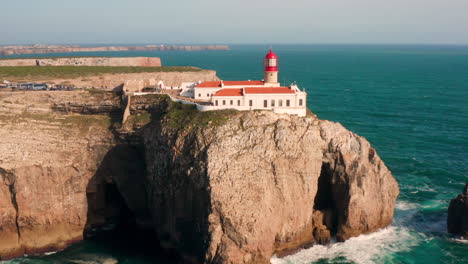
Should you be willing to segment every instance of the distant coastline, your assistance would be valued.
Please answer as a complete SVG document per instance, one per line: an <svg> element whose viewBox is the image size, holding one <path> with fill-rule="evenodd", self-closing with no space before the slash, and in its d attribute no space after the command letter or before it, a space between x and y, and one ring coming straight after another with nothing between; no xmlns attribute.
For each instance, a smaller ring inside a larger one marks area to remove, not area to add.
<svg viewBox="0 0 468 264"><path fill-rule="evenodd" d="M24 45L4 46L0 46L0 55L2 56L26 54L37 54L58 53L81 52L89 52L112 51L173 51L175 50L182 51L217 50L229 50L229 46L225 45L156 45L134 46L94 46L94 47L75 45L55 45L37 44L35 45Z"/></svg>

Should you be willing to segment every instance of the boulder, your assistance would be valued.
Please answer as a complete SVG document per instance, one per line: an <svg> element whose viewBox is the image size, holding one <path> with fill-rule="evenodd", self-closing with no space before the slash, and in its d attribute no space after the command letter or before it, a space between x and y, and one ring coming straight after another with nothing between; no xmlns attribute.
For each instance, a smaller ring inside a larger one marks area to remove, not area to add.
<svg viewBox="0 0 468 264"><path fill-rule="evenodd" d="M448 215L447 224L448 232L453 234L458 235L465 239L468 239L468 182L464 188L463 192L455 198L451 200L448 210Z"/></svg>

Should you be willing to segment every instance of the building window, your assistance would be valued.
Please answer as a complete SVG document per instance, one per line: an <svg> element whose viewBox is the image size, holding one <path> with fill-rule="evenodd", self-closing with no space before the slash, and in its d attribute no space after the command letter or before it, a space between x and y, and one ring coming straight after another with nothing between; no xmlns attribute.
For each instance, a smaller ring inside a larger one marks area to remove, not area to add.
<svg viewBox="0 0 468 264"><path fill-rule="evenodd" d="M286 100L286 107L289 107L290 105L290 100Z"/></svg>
<svg viewBox="0 0 468 264"><path fill-rule="evenodd" d="M199 92L198 97L201 97L201 94Z"/></svg>
<svg viewBox="0 0 468 264"><path fill-rule="evenodd" d="M207 94L207 97L210 97L210 94Z"/></svg>
<svg viewBox="0 0 468 264"><path fill-rule="evenodd" d="M268 101L266 100L264 100L264 107L266 108L268 105Z"/></svg>
<svg viewBox="0 0 468 264"><path fill-rule="evenodd" d="M253 101L251 100L249 100L249 106L253 106Z"/></svg>
<svg viewBox="0 0 468 264"><path fill-rule="evenodd" d="M238 100L237 103L238 106L240 106L240 100Z"/></svg>
<svg viewBox="0 0 468 264"><path fill-rule="evenodd" d="M303 102L303 99L299 99L299 106L302 106Z"/></svg>
<svg viewBox="0 0 468 264"><path fill-rule="evenodd" d="M275 107L275 100L271 100L271 107Z"/></svg>
<svg viewBox="0 0 468 264"><path fill-rule="evenodd" d="M224 101L223 99L222 104L225 105L226 103L225 99Z"/></svg>
<svg viewBox="0 0 468 264"><path fill-rule="evenodd" d="M233 100L230 100L230 105L233 105Z"/></svg>
<svg viewBox="0 0 468 264"><path fill-rule="evenodd" d="M218 100L215 101L215 106L218 106Z"/></svg>
<svg viewBox="0 0 468 264"><path fill-rule="evenodd" d="M283 106L283 102L281 98L279 101L279 105L278 103L279 107L281 107Z"/></svg>

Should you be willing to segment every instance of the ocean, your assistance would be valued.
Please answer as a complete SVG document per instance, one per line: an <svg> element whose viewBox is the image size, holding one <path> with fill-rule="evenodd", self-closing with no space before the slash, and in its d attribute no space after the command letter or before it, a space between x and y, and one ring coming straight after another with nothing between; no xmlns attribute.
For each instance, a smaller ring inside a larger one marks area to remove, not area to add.
<svg viewBox="0 0 468 264"><path fill-rule="evenodd" d="M368 139L399 182L400 192L396 205L394 223L390 226L371 234L361 236L327 246L315 246L284 258L273 258L272 263L468 263L468 243L446 233L447 208L450 200L458 195L468 179L468 46L374 45L274 45L273 49L279 57L280 79L283 84L296 83L308 92L307 107L320 118L338 122L354 132ZM192 66L216 70L222 80L262 79L262 59L271 46L232 45L230 51L201 51L191 52L169 51L163 52L151 51L139 52L135 51L96 53L75 53L71 55L138 56L159 56L165 66ZM145 252L130 243L107 243L105 239L101 241L87 241L76 244L61 252L41 257L17 259L6 263L105 263L170 263L169 259L145 257ZM61 56L71 54L55 54Z"/></svg>

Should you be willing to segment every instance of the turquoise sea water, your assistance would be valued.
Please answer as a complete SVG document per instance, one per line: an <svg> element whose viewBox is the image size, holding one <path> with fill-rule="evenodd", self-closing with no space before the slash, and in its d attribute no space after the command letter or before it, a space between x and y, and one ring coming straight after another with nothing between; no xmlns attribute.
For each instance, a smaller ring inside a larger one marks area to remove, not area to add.
<svg viewBox="0 0 468 264"><path fill-rule="evenodd" d="M459 194L468 178L468 46L409 46L315 45L293 46L283 45L273 47L280 58L280 80L286 84L294 82L308 91L308 107L321 118L339 122L349 129L367 138L393 173L399 183L401 193L397 202L393 225L375 233L328 246L316 246L283 259L273 259L273 263L468 263L468 244L446 233L446 219L449 200ZM167 52L121 52L95 53L91 55L121 56L161 56L164 65L178 66L187 65L216 70L223 80L262 79L262 60L269 46L232 46L231 51ZM93 241L80 243L62 252L40 258L25 258L12 261L12 263L60 263L78 260L87 263L100 263L105 260L121 263L170 263L165 260L150 260L130 247L114 246ZM90 55L89 53L76 54L72 55Z"/></svg>

